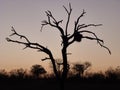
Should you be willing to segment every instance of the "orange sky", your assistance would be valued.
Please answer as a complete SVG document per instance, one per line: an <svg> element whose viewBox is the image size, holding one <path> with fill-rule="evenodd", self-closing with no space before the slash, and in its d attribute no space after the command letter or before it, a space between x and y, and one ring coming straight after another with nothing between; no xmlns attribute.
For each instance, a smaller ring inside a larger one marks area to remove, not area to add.
<svg viewBox="0 0 120 90"><path fill-rule="evenodd" d="M62 24L63 28L66 21L67 14L62 6L63 5L68 6L68 3L71 2L73 10L69 27L70 34L73 30L74 22L76 19L81 13L84 8L87 13L81 20L80 23L87 23L85 24L93 23L97 24L101 23L104 25L99 27L93 28L88 28L88 30L90 30L96 33L99 37L105 41L105 45L109 47L112 51L112 55L109 55L107 51L103 48L99 47L99 45L94 41L84 40L83 39L81 43L75 43L68 48L68 52L72 53L73 54L68 57L69 58L69 62L83 62L88 61L92 63L92 65L93 69L102 70L111 66L113 67L120 66L120 40L119 42L120 36L120 11L119 13L120 7L120 1L118 0L50 0L0 0L0 69L6 69L8 70L16 68L28 68L35 64L41 64L44 66L49 66L49 61L43 62L40 60L46 56L46 54L38 52L34 50L29 49L23 50L24 46L12 43L8 43L5 39L7 37L11 34L11 26L14 26L17 32L21 34L26 35L30 40L34 42L38 42L43 45L48 47L53 53L56 59L57 58L61 58L61 50L60 52L61 46L60 44L61 40L59 34L57 30L50 27L49 26L44 28L43 32L40 32L41 25L41 21L46 19L48 18L44 15L46 10L50 10L52 11L54 16L59 20L63 19L64 20ZM12 37L12 38L17 39L16 37Z"/></svg>

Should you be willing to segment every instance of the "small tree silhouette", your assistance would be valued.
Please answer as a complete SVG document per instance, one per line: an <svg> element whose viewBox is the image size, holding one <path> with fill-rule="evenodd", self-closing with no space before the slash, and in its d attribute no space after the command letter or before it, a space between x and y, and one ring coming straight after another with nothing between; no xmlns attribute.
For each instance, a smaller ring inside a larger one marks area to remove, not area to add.
<svg viewBox="0 0 120 90"><path fill-rule="evenodd" d="M39 77L39 75L47 73L46 72L46 71L41 65L35 64L37 65L33 65L31 68L30 72L37 78Z"/></svg>
<svg viewBox="0 0 120 90"><path fill-rule="evenodd" d="M16 78L22 79L25 78L27 72L25 72L27 71L21 68L19 69L14 69L9 72L11 78L15 79Z"/></svg>
<svg viewBox="0 0 120 90"><path fill-rule="evenodd" d="M91 65L91 63L90 62L86 62L84 63L77 63L73 66L73 70L76 72L79 77L82 77L84 73Z"/></svg>
<svg viewBox="0 0 120 90"><path fill-rule="evenodd" d="M35 49L42 52L46 53L49 56L41 60L44 61L50 59L53 66L53 70L55 75L57 79L60 83L60 86L61 90L65 89L64 88L64 83L67 77L67 76L69 69L68 61L67 57L68 53L67 50L68 46L69 46L75 42L81 42L82 40L83 39L96 40L99 45L104 48L108 50L111 55L110 49L105 46L104 45L104 41L98 38L96 34L88 30L82 30L88 27L92 27L101 26L101 24L79 24L80 19L84 16L86 12L83 9L83 12L79 15L74 24L74 29L72 34L68 33L68 27L70 20L71 13L72 11L71 5L69 2L69 9L68 9L64 6L63 6L67 14L67 21L65 27L65 29L62 28L60 24L64 21L62 20L56 20L56 19L53 15L51 11L49 11L49 10L45 12L47 17L47 20L42 21L42 25L41 30L42 32L43 27L48 25L52 27L57 29L60 33L60 36L62 41L61 45L62 47L61 51L62 55L62 67L63 65L62 75L59 75L59 73L56 67L56 65L55 58L54 58L51 50L44 46L38 43L34 43L30 41L27 37L16 32L16 31L13 26L12 28L12 32L14 32L9 36L13 36L15 35L19 37L21 38L19 39L25 39L26 41L15 40L8 38L5 39L9 42L12 42L25 45L25 48L23 49L30 48ZM85 36L83 35L84 33L88 33L93 35L94 37L89 36Z"/></svg>
<svg viewBox="0 0 120 90"><path fill-rule="evenodd" d="M113 68L111 67L107 70L105 72L107 78L113 80L120 80L120 66L115 67L117 68Z"/></svg>
<svg viewBox="0 0 120 90"><path fill-rule="evenodd" d="M5 69L0 69L0 80L3 79L8 78L8 74Z"/></svg>

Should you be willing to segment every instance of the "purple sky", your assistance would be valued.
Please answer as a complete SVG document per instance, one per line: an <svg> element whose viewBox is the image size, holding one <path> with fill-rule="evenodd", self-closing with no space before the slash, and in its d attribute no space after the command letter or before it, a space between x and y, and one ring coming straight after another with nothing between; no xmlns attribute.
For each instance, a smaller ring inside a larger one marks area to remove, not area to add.
<svg viewBox="0 0 120 90"><path fill-rule="evenodd" d="M65 5L67 8L68 6L69 1L72 5L73 10L69 27L70 34L73 30L74 22L76 19L81 13L84 8L86 12L87 12L85 16L82 18L80 23L87 23L85 24L93 23L97 24L101 23L104 25L99 27L93 28L88 28L88 30L90 30L96 33L99 37L105 41L105 45L109 47L112 51L112 55L109 55L107 51L103 48L99 47L95 41L84 40L80 43L76 43L72 45L68 48L68 52L72 53L73 54L69 56L69 61L72 62L83 62L88 61L92 63L93 69L95 69L102 70L111 66L113 67L120 66L120 14L120 0L0 0L0 69L4 69L23 68L28 68L35 64L41 64L44 66L49 66L50 61L42 62L40 60L46 56L46 54L37 52L34 50L29 49L23 50L24 46L12 43L8 43L5 39L7 37L11 34L11 26L15 26L14 27L18 33L25 35L33 42L38 42L43 45L47 46L48 48L52 50L53 53L56 58L61 58L61 54L60 51L61 47L60 44L61 40L59 36L59 32L55 29L50 27L49 26L44 28L43 32L40 32L41 25L41 21L46 19L48 18L44 15L46 10L50 10L52 11L54 16L59 20L63 19L63 25L62 23L63 29L66 22L67 15L63 7L61 6ZM16 37L12 37L12 38L17 39Z"/></svg>

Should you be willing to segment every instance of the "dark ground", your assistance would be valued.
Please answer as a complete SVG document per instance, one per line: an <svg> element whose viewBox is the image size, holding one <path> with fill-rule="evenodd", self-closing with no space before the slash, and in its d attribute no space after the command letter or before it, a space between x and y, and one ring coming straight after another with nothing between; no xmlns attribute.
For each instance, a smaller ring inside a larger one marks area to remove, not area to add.
<svg viewBox="0 0 120 90"><path fill-rule="evenodd" d="M33 80L31 79L29 80L28 78L27 80L13 79L7 80L7 79L5 80L0 80L0 90L59 90L59 86L57 82L53 79L44 79L40 80L34 79ZM120 90L120 81L104 80L78 80L70 79L72 80L67 80L65 84L65 90Z"/></svg>

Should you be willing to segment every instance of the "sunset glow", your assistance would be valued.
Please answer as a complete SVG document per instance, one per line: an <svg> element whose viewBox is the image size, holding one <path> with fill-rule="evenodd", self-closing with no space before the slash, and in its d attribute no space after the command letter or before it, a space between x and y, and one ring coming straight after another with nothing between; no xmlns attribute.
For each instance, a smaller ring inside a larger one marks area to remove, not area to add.
<svg viewBox="0 0 120 90"><path fill-rule="evenodd" d="M83 23L88 24L92 23L97 24L102 24L104 25L98 27L86 28L89 30L96 33L96 34L100 38L104 40L106 46L110 48L112 54L110 55L107 50L99 46L96 41L94 41L83 39L81 43L75 43L68 48L68 52L73 54L68 56L69 62L71 63L88 61L92 63L92 69L95 70L104 70L108 68L109 67L115 67L120 66L120 40L119 42L120 36L120 11L119 13L120 7L120 1L118 0L50 0L0 0L0 69L4 69L9 70L17 68L22 68L29 69L32 65L36 64L40 64L44 66L48 69L50 66L50 61L41 61L45 56L46 58L46 54L39 52L35 50L29 49L22 50L25 46L13 43L8 43L5 39L7 36L8 38L11 33L11 26L14 26L15 30L19 33L28 37L30 41L35 42L37 42L47 47L52 51L55 58L61 58L61 40L59 32L55 29L48 26L44 27L42 32L40 31L41 25L41 21L46 20L47 18L45 12L46 10L50 10L53 14L55 18L59 20L63 19L63 23L61 25L64 29L67 18L67 15L63 7L64 4L67 8L69 1L71 4L73 9L69 26L69 33L72 33L73 31L74 22L77 18L82 12L83 9L87 12L80 22ZM12 39L19 40L19 38L13 36Z"/></svg>

